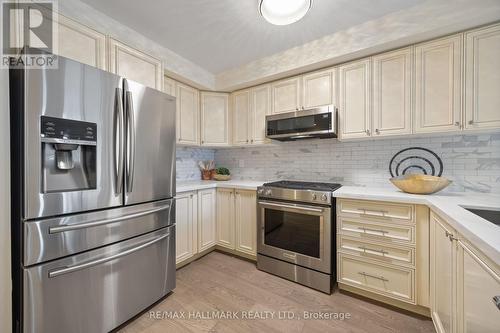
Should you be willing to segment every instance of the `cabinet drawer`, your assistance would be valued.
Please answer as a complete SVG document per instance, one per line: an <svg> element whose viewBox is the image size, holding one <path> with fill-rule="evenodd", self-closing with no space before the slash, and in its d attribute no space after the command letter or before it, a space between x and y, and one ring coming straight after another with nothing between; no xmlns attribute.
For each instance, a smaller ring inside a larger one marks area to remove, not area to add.
<svg viewBox="0 0 500 333"><path fill-rule="evenodd" d="M352 219L344 217L340 217L338 221L339 234L348 236L361 238L369 240L370 239L392 243L398 243L411 245L415 244L415 226L403 225L379 223L362 221L356 219Z"/></svg>
<svg viewBox="0 0 500 333"><path fill-rule="evenodd" d="M405 268L397 268L360 260L344 254L339 254L339 261L338 265L339 277L339 282L379 294L410 303L415 304L414 279L415 274L413 269Z"/></svg>
<svg viewBox="0 0 500 333"><path fill-rule="evenodd" d="M407 204L400 204L372 201L356 200L352 200L340 199L338 206L338 211L339 215L356 216L366 218L374 218L388 220L393 220L396 222L401 222L414 223L415 219L414 206Z"/></svg>
<svg viewBox="0 0 500 333"><path fill-rule="evenodd" d="M399 247L383 245L371 242L366 242L344 236L338 236L338 247L339 251L350 254L355 256L378 260L389 263L401 265L414 266L415 264L415 252L414 248L408 247Z"/></svg>

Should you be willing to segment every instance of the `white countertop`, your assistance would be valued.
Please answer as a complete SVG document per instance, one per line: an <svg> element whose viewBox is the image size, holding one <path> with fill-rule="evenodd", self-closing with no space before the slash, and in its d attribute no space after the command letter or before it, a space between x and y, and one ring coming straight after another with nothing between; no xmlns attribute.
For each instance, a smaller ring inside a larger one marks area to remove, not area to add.
<svg viewBox="0 0 500 333"><path fill-rule="evenodd" d="M266 181L235 180L223 181L210 181L196 180L194 181L179 181L176 185L177 189L177 193L182 193L182 192L213 188L235 188L252 190L256 190L258 186L263 185Z"/></svg>
<svg viewBox="0 0 500 333"><path fill-rule="evenodd" d="M363 187L344 186L334 192L334 196L338 198L346 198L366 200L373 200L419 204L426 205L444 219L470 242L497 264L500 265L500 227L466 210L462 206L470 208L489 208L500 209L500 195L490 194L462 193L448 193L429 195L420 195L408 194L395 189L386 189Z"/></svg>

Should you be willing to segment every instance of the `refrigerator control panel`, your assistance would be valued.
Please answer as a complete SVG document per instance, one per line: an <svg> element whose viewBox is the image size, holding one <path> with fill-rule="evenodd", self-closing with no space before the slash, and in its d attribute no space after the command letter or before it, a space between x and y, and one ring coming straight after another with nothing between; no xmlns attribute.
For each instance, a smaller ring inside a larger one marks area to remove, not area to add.
<svg viewBox="0 0 500 333"><path fill-rule="evenodd" d="M56 139L72 141L84 141L97 142L97 123L78 121L67 119L44 116L41 116L41 137L45 139Z"/></svg>

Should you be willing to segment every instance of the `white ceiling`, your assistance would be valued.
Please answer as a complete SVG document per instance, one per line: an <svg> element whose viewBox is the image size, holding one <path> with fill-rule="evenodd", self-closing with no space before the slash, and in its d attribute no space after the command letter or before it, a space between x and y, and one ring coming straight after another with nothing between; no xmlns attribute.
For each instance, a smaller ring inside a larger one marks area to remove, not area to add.
<svg viewBox="0 0 500 333"><path fill-rule="evenodd" d="M215 74L308 42L319 38L380 17L390 13L414 6L425 1L423 0L314 0L310 12L300 21L288 26L275 26L268 23L258 13L258 0L105 0L81 0L89 5L122 23L207 70Z"/></svg>

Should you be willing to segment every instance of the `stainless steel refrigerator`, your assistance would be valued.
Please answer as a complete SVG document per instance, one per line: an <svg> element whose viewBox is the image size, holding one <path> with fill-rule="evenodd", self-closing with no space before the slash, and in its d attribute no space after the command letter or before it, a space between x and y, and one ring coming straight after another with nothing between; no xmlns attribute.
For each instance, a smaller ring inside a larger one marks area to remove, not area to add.
<svg viewBox="0 0 500 333"><path fill-rule="evenodd" d="M175 98L122 77L67 59L59 57L58 69L10 69L13 275L14 289L13 297L15 332L107 332L122 324L175 289L175 112Z"/></svg>

